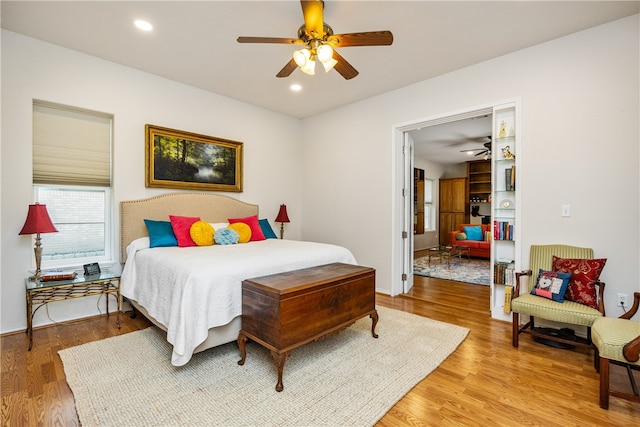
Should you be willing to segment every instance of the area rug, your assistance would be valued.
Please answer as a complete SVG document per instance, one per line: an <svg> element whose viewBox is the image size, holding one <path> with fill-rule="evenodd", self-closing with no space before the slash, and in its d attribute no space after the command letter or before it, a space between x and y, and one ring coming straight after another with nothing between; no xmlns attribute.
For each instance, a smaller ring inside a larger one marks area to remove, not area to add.
<svg viewBox="0 0 640 427"><path fill-rule="evenodd" d="M83 427L94 426L370 426L380 419L392 406L450 355L467 336L469 329L378 306L379 320L376 330L380 338L372 338L370 318L362 319L339 334L307 344L292 351L284 365L283 392L275 392L277 376L274 362L267 350L250 341L247 346L247 359L243 367L238 365L239 351L234 342L195 355L185 366L175 367L170 364L171 351L163 333L155 327L59 351L67 379L75 398L78 416Z"/></svg>
<svg viewBox="0 0 640 427"><path fill-rule="evenodd" d="M414 260L414 266L413 273L417 275L444 279L488 286L490 281L490 261L482 259L468 259L464 258L460 259L452 259L450 267L446 261L442 262L438 258L432 259L431 266L429 266L428 257L422 257Z"/></svg>

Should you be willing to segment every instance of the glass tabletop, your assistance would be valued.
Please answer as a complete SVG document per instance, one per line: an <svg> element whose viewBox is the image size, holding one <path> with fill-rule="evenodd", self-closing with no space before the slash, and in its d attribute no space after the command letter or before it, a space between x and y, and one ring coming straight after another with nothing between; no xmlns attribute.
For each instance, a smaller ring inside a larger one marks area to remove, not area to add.
<svg viewBox="0 0 640 427"><path fill-rule="evenodd" d="M70 279L56 280L46 281L26 279L25 282L27 290L36 289L75 284L82 284L97 281L104 281L112 279L118 279L121 277L110 270L106 269L99 274L89 275L77 274L76 278ZM46 272L49 273L56 273L54 272Z"/></svg>

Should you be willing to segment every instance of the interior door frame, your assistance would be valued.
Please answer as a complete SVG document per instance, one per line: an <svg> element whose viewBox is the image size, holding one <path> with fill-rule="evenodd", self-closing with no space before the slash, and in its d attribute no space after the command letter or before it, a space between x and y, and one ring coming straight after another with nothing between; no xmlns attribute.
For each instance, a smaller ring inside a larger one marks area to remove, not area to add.
<svg viewBox="0 0 640 427"><path fill-rule="evenodd" d="M393 261L392 270L391 296L395 296L407 291L413 283L413 255L412 251L413 243L407 244L402 237L403 232L412 237L413 229L408 229L407 224L413 224L413 204L407 202L412 190L412 186L407 186L407 181L412 182L412 169L407 170L407 163L403 153L405 145L408 141L411 160L414 146L414 142L408 135L409 131L431 126L482 116L493 113L494 107L505 104L505 101L497 101L483 105L465 108L458 110L425 117L394 125L392 142L394 155L392 169L393 173L392 180L392 197L394 201L392 216L392 257ZM408 162L413 166L413 161Z"/></svg>

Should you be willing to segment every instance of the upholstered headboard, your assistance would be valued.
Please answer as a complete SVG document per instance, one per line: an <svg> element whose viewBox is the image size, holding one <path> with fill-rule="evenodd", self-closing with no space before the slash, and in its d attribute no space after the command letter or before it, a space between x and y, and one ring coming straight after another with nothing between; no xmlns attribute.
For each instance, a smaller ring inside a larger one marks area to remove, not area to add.
<svg viewBox="0 0 640 427"><path fill-rule="evenodd" d="M246 203L230 197L217 194L205 193L169 193L161 195L143 199L120 202L120 225L121 229L120 244L120 259L123 264L126 260L126 248L133 240L149 235L143 219L169 221L169 215L190 216L199 216L203 221L212 222L227 222L228 218L244 217L258 214L259 209L258 205Z"/></svg>

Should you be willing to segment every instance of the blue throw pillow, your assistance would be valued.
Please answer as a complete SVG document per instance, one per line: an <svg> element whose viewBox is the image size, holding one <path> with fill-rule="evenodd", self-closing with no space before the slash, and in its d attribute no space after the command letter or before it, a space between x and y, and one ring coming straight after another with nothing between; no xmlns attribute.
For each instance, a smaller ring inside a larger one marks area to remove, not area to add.
<svg viewBox="0 0 640 427"><path fill-rule="evenodd" d="M483 241L483 237L482 228L479 226L464 226L464 231L467 236L467 240Z"/></svg>
<svg viewBox="0 0 640 427"><path fill-rule="evenodd" d="M571 278L571 274L551 271L547 271L540 269L534 288L531 290L531 294L550 299L562 303Z"/></svg>
<svg viewBox="0 0 640 427"><path fill-rule="evenodd" d="M277 239L277 237L267 219L266 218L264 219L260 219L259 222L261 228L266 239Z"/></svg>
<svg viewBox="0 0 640 427"><path fill-rule="evenodd" d="M237 244L239 241L239 234L235 230L228 228L221 228L223 229L216 230L214 234L214 239L216 244L221 245L228 245Z"/></svg>
<svg viewBox="0 0 640 427"><path fill-rule="evenodd" d="M144 219L144 221L148 231L150 242L150 248L159 247L164 247L179 246L172 227L171 222L167 221L159 221Z"/></svg>

